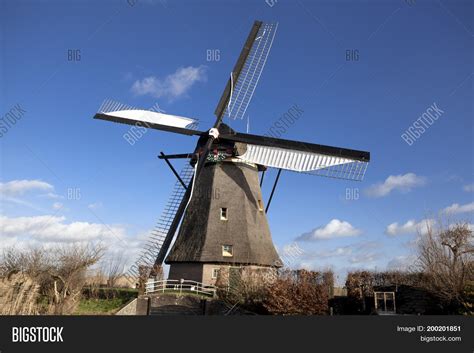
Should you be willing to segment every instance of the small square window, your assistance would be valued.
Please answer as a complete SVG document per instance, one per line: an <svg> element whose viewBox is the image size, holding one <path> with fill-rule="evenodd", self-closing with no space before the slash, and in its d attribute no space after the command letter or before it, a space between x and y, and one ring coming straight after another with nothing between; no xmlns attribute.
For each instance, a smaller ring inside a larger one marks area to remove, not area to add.
<svg viewBox="0 0 474 353"><path fill-rule="evenodd" d="M220 211L220 219L223 220L228 220L228 215L227 208L221 208Z"/></svg>
<svg viewBox="0 0 474 353"><path fill-rule="evenodd" d="M212 271L212 279L216 279L217 278L219 274L220 268L213 268Z"/></svg>
<svg viewBox="0 0 474 353"><path fill-rule="evenodd" d="M223 245L222 248L222 256L227 257L232 257L233 255L233 246L231 245Z"/></svg>
<svg viewBox="0 0 474 353"><path fill-rule="evenodd" d="M264 210L263 205L263 204L262 200L258 200L258 205L259 211L263 211Z"/></svg>

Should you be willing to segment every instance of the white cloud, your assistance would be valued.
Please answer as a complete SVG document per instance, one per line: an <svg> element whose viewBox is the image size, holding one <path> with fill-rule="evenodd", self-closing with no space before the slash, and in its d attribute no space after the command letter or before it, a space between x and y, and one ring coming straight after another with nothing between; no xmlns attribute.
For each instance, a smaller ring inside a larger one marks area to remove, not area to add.
<svg viewBox="0 0 474 353"><path fill-rule="evenodd" d="M412 255L401 255L395 257L387 263L387 270L391 270L406 271L410 269L415 263L417 259L416 256Z"/></svg>
<svg viewBox="0 0 474 353"><path fill-rule="evenodd" d="M53 185L43 181L39 180L28 180L14 180L4 183L0 182L0 193L1 201L12 204L23 206L41 212L48 212L43 209L26 200L21 197L25 194L31 192L36 191L49 192L45 195L54 195L54 189Z"/></svg>
<svg viewBox="0 0 474 353"><path fill-rule="evenodd" d="M303 240L313 240L328 239L341 237L358 236L361 232L360 230L352 226L350 223L336 219L332 219L327 225L319 227L311 231L312 232L304 233L296 239Z"/></svg>
<svg viewBox="0 0 474 353"><path fill-rule="evenodd" d="M474 210L474 202L472 202L464 205L460 205L457 203L455 203L448 207L447 207L441 211L444 213L451 214L455 214L473 212Z"/></svg>
<svg viewBox="0 0 474 353"><path fill-rule="evenodd" d="M394 190L399 190L403 192L407 192L416 187L425 185L426 181L426 178L417 175L413 173L409 173L402 175L392 175L387 178L383 183L378 183L371 186L366 189L365 192L368 196L373 197L381 197L386 196Z"/></svg>
<svg viewBox="0 0 474 353"><path fill-rule="evenodd" d="M339 270L344 266L352 268L364 268L373 267L383 256L381 251L382 245L379 241L363 241L345 246L336 248L310 252L304 255L302 263L310 264L312 269L330 267Z"/></svg>
<svg viewBox="0 0 474 353"><path fill-rule="evenodd" d="M326 258L330 258L343 256L347 256L352 254L353 253L353 249L352 248L348 246L349 247L339 247L333 250L331 250L324 252L320 252L318 255L318 257Z"/></svg>
<svg viewBox="0 0 474 353"><path fill-rule="evenodd" d="M125 227L118 225L111 225L78 221L72 222L67 221L65 217L47 215L43 216L21 217L9 217L0 215L0 257L2 250L13 247L19 249L26 249L40 247L46 249L53 249L58 246L66 246L70 244L75 244L87 246L103 246L107 256L112 256L115 254L124 254L126 263L126 271L135 262L143 251L144 243L149 240L150 235L150 231L138 233L133 236L128 236Z"/></svg>
<svg viewBox="0 0 474 353"><path fill-rule="evenodd" d="M465 185L463 188L464 191L469 192L474 192L474 183L470 183L472 184Z"/></svg>
<svg viewBox="0 0 474 353"><path fill-rule="evenodd" d="M377 241L365 241L349 246L352 250L348 255L349 257L348 262L353 265L372 266L374 262L378 259L380 259L382 255L380 251L382 245Z"/></svg>
<svg viewBox="0 0 474 353"><path fill-rule="evenodd" d="M88 208L92 210L97 209L102 207L102 203L100 202L94 202L96 203L92 203L87 206Z"/></svg>
<svg viewBox="0 0 474 353"><path fill-rule="evenodd" d="M35 206L35 205L30 202L14 197L12 197L1 195L1 201L4 202L8 202L12 204L23 206L34 210L40 212L47 212L47 211L40 207Z"/></svg>
<svg viewBox="0 0 474 353"><path fill-rule="evenodd" d="M15 204L28 207L39 211L40 209L36 207L31 203L29 202L18 198L5 196L2 195L1 200L4 201L6 201Z"/></svg>
<svg viewBox="0 0 474 353"><path fill-rule="evenodd" d="M353 256L349 258L349 262L352 264L362 264L367 265L373 263L378 259L380 255L377 253L371 252L367 252L369 253L364 253Z"/></svg>
<svg viewBox="0 0 474 353"><path fill-rule="evenodd" d="M57 194L53 192L50 192L45 194L39 195L41 197L45 197L51 199L64 199L64 196L60 195Z"/></svg>
<svg viewBox="0 0 474 353"><path fill-rule="evenodd" d="M141 80L137 80L132 84L131 91L137 95L150 95L156 98L160 98L164 97L172 100L180 97L186 94L193 85L197 82L202 82L207 80L206 67L202 66L197 67L189 66L187 67L181 67L177 69L175 73L169 75L162 79L152 76L147 77Z"/></svg>
<svg viewBox="0 0 474 353"><path fill-rule="evenodd" d="M117 241L123 240L125 236L125 228L118 226L111 226L103 224L84 222L75 222L67 223L65 217L47 215L43 216L38 216L10 218L5 216L0 216L0 234L11 237L27 237L44 242L55 242L59 243L113 239Z"/></svg>
<svg viewBox="0 0 474 353"><path fill-rule="evenodd" d="M139 255L143 252L144 244L148 244L151 231L137 233L133 235L127 234L127 229L121 225L115 225L77 221L69 221L63 216L52 215L13 217L4 215L0 215L0 257L2 250L12 247L19 249L25 249L39 247L47 249L54 249L55 247L70 244L76 244L88 246L102 246L108 254L125 254L127 265L127 269L138 259ZM62 207L61 203L54 203L52 208L57 208ZM25 203L21 199L17 202Z"/></svg>
<svg viewBox="0 0 474 353"><path fill-rule="evenodd" d="M14 196L15 195L22 195L27 192L32 190L51 191L54 189L52 185L48 183L44 182L40 180L13 180L6 183L0 183L0 193L4 195Z"/></svg>
<svg viewBox="0 0 474 353"><path fill-rule="evenodd" d="M431 226L435 223L433 219L424 219L418 222L414 220L408 220L405 224L401 225L397 222L392 223L386 227L385 233L388 235L393 236L401 234L412 234L420 232L421 234L425 234L430 226Z"/></svg>
<svg viewBox="0 0 474 353"><path fill-rule="evenodd" d="M345 258L348 260L353 256L359 256L364 255L370 253L374 254L380 249L381 245L378 241L363 241L362 242L354 243L350 245L339 247L332 249L328 249L316 251L312 251L304 252L301 256L304 260L309 261L315 261L322 259L340 257Z"/></svg>
<svg viewBox="0 0 474 353"><path fill-rule="evenodd" d="M62 208L63 208L63 204L59 202L55 202L54 204L53 202L53 206L52 204L53 209L58 210Z"/></svg>
<svg viewBox="0 0 474 353"><path fill-rule="evenodd" d="M364 241L355 242L345 246L329 247L330 242L322 243L318 243L317 248L311 248L309 245L304 247L304 253L288 265L282 258L284 264L293 269L299 269L304 268L310 270L324 271L329 269L333 270L336 276L335 280L339 285L343 286L346 279L347 272L359 269L368 269L385 268L388 259L384 255L384 243L379 241L369 240L362 240Z"/></svg>

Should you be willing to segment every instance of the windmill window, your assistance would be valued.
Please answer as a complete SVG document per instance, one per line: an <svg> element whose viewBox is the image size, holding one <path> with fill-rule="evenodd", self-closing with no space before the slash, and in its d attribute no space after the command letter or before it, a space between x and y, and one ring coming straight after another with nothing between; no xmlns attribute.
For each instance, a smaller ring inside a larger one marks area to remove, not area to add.
<svg viewBox="0 0 474 353"><path fill-rule="evenodd" d="M221 208L220 211L220 219L223 220L228 220L228 217L227 208Z"/></svg>
<svg viewBox="0 0 474 353"><path fill-rule="evenodd" d="M231 245L223 245L222 248L222 256L227 257L232 257L233 255L233 246Z"/></svg>
<svg viewBox="0 0 474 353"><path fill-rule="evenodd" d="M220 269L218 268L213 268L212 271L212 279L216 279L218 277Z"/></svg>
<svg viewBox="0 0 474 353"><path fill-rule="evenodd" d="M263 211L263 204L262 200L258 200L258 205L259 211Z"/></svg>

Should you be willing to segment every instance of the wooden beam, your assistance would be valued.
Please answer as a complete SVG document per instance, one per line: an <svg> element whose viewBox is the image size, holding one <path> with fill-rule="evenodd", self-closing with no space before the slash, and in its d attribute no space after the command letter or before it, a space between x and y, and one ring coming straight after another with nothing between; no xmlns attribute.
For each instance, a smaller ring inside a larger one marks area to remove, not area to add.
<svg viewBox="0 0 474 353"><path fill-rule="evenodd" d="M184 188L185 189L187 189L187 186L181 178L173 166L169 161L166 155L162 152L160 152L161 158L159 157L160 159L164 159L165 161L168 165L172 171Z"/></svg>
<svg viewBox="0 0 474 353"><path fill-rule="evenodd" d="M267 213L273 197L275 189L279 179L282 169L279 169L279 170L276 177L275 182L272 189L269 200L267 204L267 206L265 210L265 213Z"/></svg>
<svg viewBox="0 0 474 353"><path fill-rule="evenodd" d="M260 187L262 187L264 177L265 173L265 170L263 170L261 176L260 183Z"/></svg>
<svg viewBox="0 0 474 353"><path fill-rule="evenodd" d="M160 155L157 157L160 159L183 159L192 158L193 156L193 154L189 153L182 154L164 155L163 152L160 152Z"/></svg>

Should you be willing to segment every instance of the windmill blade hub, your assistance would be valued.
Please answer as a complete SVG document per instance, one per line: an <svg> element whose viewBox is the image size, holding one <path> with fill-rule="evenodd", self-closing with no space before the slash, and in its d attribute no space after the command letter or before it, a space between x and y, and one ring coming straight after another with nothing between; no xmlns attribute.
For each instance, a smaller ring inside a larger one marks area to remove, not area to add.
<svg viewBox="0 0 474 353"><path fill-rule="evenodd" d="M209 131L209 136L213 137L214 139L218 139L219 135L219 130L216 128L211 128Z"/></svg>

